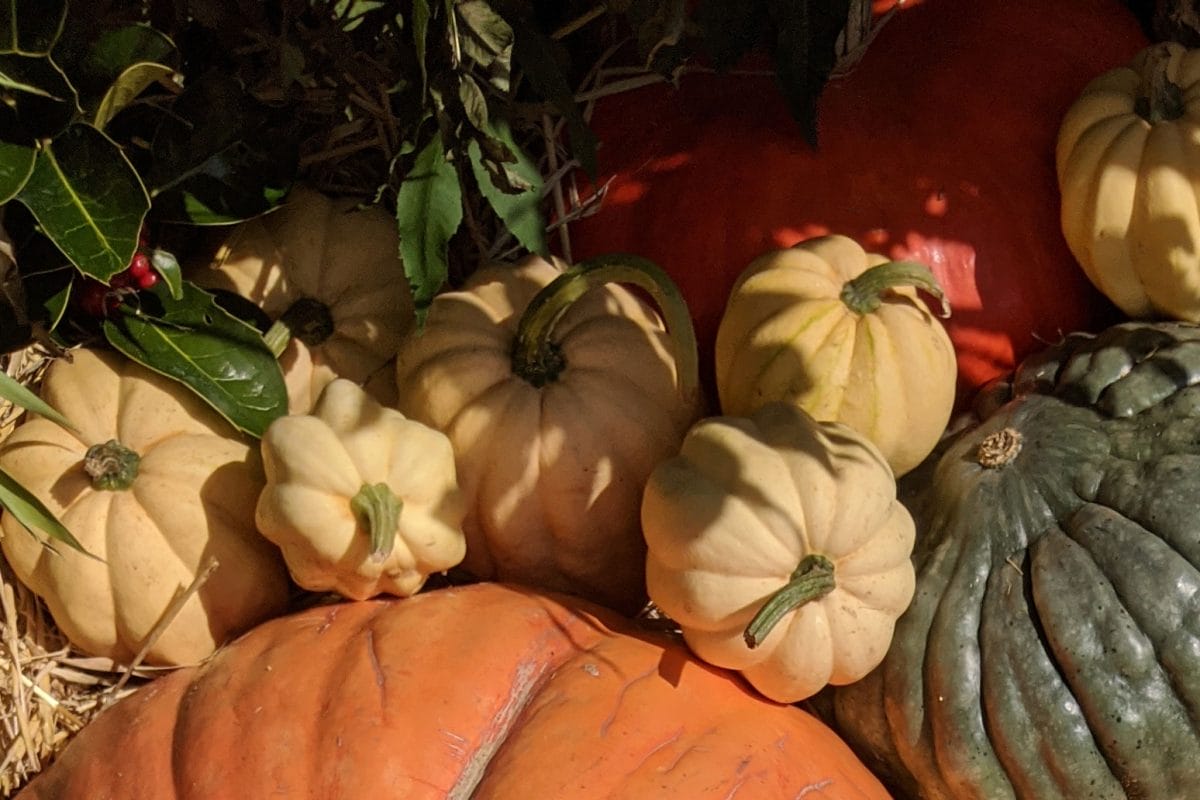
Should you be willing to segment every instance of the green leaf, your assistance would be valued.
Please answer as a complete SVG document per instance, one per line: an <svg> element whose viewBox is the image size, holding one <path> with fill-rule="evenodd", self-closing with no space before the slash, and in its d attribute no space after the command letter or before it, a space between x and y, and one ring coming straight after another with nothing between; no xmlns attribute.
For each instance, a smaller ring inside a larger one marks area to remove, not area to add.
<svg viewBox="0 0 1200 800"><path fill-rule="evenodd" d="M158 82L168 80L176 74L174 69L165 65L149 62L142 62L131 66L118 77L100 100L93 117L93 125L102 130L116 114L140 95L145 89Z"/></svg>
<svg viewBox="0 0 1200 800"><path fill-rule="evenodd" d="M584 120L572 90L556 57L555 44L529 16L524 4L508 0L503 1L503 15L515 33L513 58L525 71L527 79L538 94L550 101L566 120L572 151L588 175L594 180L597 175L596 150L596 138Z"/></svg>
<svg viewBox="0 0 1200 800"><path fill-rule="evenodd" d="M141 24L132 24L100 33L93 41L88 41L86 50L78 55L78 63L73 65L64 64L84 95L100 95L134 64L153 63L171 67L178 66L178 55L176 45L168 36L147 25Z"/></svg>
<svg viewBox="0 0 1200 800"><path fill-rule="evenodd" d="M67 285L44 300L42 305L45 312L47 328L52 331L57 328L68 308L72 288L75 284L75 280L71 280Z"/></svg>
<svg viewBox="0 0 1200 800"><path fill-rule="evenodd" d="M412 22L413 38L416 55L422 78L422 97L424 96L428 82L427 63L426 64L428 27L431 15L431 11L428 0L414 0L412 16Z"/></svg>
<svg viewBox="0 0 1200 800"><path fill-rule="evenodd" d="M19 192L32 173L36 157L36 149L31 145L25 145L14 142L0 141L0 206L8 202Z"/></svg>
<svg viewBox="0 0 1200 800"><path fill-rule="evenodd" d="M150 251L151 264L165 283L172 300L179 300L183 299L183 286L182 271L178 261L172 252L157 248Z"/></svg>
<svg viewBox="0 0 1200 800"><path fill-rule="evenodd" d="M74 124L39 151L33 172L17 197L31 211L44 231L80 271L104 282L127 267L135 251L142 222L149 208L149 198L136 173L118 146L96 129L86 124Z"/></svg>
<svg viewBox="0 0 1200 800"><path fill-rule="evenodd" d="M463 23L460 27L460 44L464 53L482 67L489 68L499 65L506 78L511 63L514 33L510 25L483 0L466 0L455 7L455 11Z"/></svg>
<svg viewBox="0 0 1200 800"><path fill-rule="evenodd" d="M287 394L281 369L258 330L223 310L210 294L185 281L180 300L173 299L163 281L150 290L162 309L135 309L123 304L103 325L104 335L113 346L132 359L187 386L207 402L238 429L259 438L271 421L287 413Z"/></svg>
<svg viewBox="0 0 1200 800"><path fill-rule="evenodd" d="M434 297L448 276L448 243L460 225L463 217L461 185L454 165L446 159L441 136L439 132L418 154L413 167L400 186L397 199L397 217L401 255L406 275L413 288L418 317L422 319Z"/></svg>
<svg viewBox="0 0 1200 800"><path fill-rule="evenodd" d="M768 0L769 11L775 30L774 65L792 116L798 123L811 146L817 146L817 104L825 83L836 61L836 44L849 16L850 0Z"/></svg>
<svg viewBox="0 0 1200 800"><path fill-rule="evenodd" d="M695 22L699 28L704 48L712 60L715 68L722 71L730 69L756 45L765 30L768 17L766 0L743 0L731 3L726 0L701 0L695 15Z"/></svg>
<svg viewBox="0 0 1200 800"><path fill-rule="evenodd" d="M468 153L476 179L481 192L508 229L527 250L545 255L549 252L545 234L545 223L540 210L542 182L540 173L536 165L517 145L506 122L498 121L492 125L490 132L504 143L517 159L510 169L529 187L517 194L505 192L497 184L493 168L485 162L478 142L473 140L468 144Z"/></svg>
<svg viewBox="0 0 1200 800"><path fill-rule="evenodd" d="M459 85L459 99L463 106L468 121L479 131L487 131L489 126L489 113L486 98L481 87L469 74L461 74Z"/></svg>
<svg viewBox="0 0 1200 800"><path fill-rule="evenodd" d="M76 432L79 430L59 412L48 404L26 387L3 371L0 371L0 397L19 407L32 411L52 421L69 431Z"/></svg>
<svg viewBox="0 0 1200 800"><path fill-rule="evenodd" d="M0 52L14 52L29 55L48 55L62 31L67 9L67 0L8 0L0 5Z"/></svg>
<svg viewBox="0 0 1200 800"><path fill-rule="evenodd" d="M0 505L34 536L37 531L44 532L52 538L65 543L82 553L90 556L83 546L40 500L0 468Z"/></svg>

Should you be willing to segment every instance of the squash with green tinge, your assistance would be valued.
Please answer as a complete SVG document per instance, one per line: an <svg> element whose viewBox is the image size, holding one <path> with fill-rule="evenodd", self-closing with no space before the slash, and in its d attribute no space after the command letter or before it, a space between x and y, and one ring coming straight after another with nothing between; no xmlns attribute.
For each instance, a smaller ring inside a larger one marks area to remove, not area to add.
<svg viewBox="0 0 1200 800"><path fill-rule="evenodd" d="M929 800L970 798L1040 800L1174 800L1195 796L1200 769L1200 328L1176 323L1124 323L1095 336L1076 334L1024 362L1009 380L980 395L979 422L947 439L939 454L902 482L902 491L917 523L917 587L913 604L897 624L891 648L883 663L859 684L836 690L830 707L839 727L865 758L903 790Z"/></svg>

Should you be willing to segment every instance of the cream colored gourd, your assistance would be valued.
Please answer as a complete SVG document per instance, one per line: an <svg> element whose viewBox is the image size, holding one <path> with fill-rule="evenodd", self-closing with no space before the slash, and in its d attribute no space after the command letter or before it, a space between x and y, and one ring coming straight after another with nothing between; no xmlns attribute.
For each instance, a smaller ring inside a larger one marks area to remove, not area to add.
<svg viewBox="0 0 1200 800"><path fill-rule="evenodd" d="M257 448L187 388L113 352L82 349L54 361L45 375L40 394L80 430L75 434L32 414L0 446L0 466L58 516L94 559L61 545L52 553L7 513L1 518L3 551L16 577L43 599L59 628L81 652L129 662L178 594L190 586L212 556L219 566L183 606L146 655L147 663L173 665L198 662L227 640L284 609L291 588L278 550L256 533L253 509L264 480Z"/></svg>
<svg viewBox="0 0 1200 800"><path fill-rule="evenodd" d="M673 453L698 412L695 343L686 308L667 277L650 265L630 266L636 259L601 260L568 271L563 263L530 256L517 265L479 269L462 290L443 293L433 301L423 332L409 336L398 356L399 410L447 434L455 449L459 478L467 503L465 568L480 578L518 582L582 595L629 612L644 603L644 545L637 518L644 481L657 461ZM666 329L652 309L624 287L604 284L614 280L636 282L654 294L667 319Z"/></svg>
<svg viewBox="0 0 1200 800"><path fill-rule="evenodd" d="M915 574L909 558L914 542L914 522L898 500L891 471L875 446L843 424L817 421L794 405L775 401L747 417L717 417L699 421L686 436L680 454L659 465L645 489L641 520L648 545L647 584L651 600L681 627L685 640L697 655L715 665L740 671L765 697L781 702L798 702L827 686L856 682L881 662L889 647L896 620L912 601Z"/></svg>
<svg viewBox="0 0 1200 800"><path fill-rule="evenodd" d="M267 483L257 503L256 521L262 534L281 548L292 577L301 587L313 591L333 591L359 601L384 593L406 597L418 592L430 574L450 569L462 560L466 547L461 525L465 509L456 479L454 453L445 435L378 403L356 384L345 379L336 379L326 386L310 414L279 417L266 429L261 445Z"/></svg>
<svg viewBox="0 0 1200 800"><path fill-rule="evenodd" d="M948 313L940 288L927 268L914 262L891 262L879 255L868 253L846 236L830 235L762 255L746 268L732 290L716 338L716 378L722 413L741 417L771 401L784 401L797 405L820 420L840 421L864 434L879 447L897 476L907 473L930 453L944 431L954 404L957 369L954 350L947 333L917 293L918 287L942 299L944 313Z"/></svg>
<svg viewBox="0 0 1200 800"><path fill-rule="evenodd" d="M338 376L363 384L386 406L395 403L394 357L402 336L414 325L413 298L399 255L395 218L378 207L358 209L352 200L335 200L307 187L296 187L281 208L236 226L210 260L189 270L188 277L202 287L233 292L256 303L276 325L268 334L268 341L279 354L288 389L290 413L306 413L325 385Z"/></svg>
<svg viewBox="0 0 1200 800"><path fill-rule="evenodd" d="M1161 43L1145 49L1128 65L1100 75L1088 84L1062 120L1056 148L1057 175L1061 194L1061 225L1067 244L1094 285L1131 317L1165 316L1200 323L1200 185L1196 177L1200 151L1200 52L1174 43Z"/></svg>

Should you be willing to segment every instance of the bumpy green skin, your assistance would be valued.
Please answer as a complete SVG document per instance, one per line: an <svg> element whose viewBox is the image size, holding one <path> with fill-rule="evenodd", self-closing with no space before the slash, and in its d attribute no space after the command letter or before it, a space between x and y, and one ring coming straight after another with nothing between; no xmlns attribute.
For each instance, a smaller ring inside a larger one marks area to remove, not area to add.
<svg viewBox="0 0 1200 800"><path fill-rule="evenodd" d="M889 656L865 681L834 691L827 707L841 731L871 765L888 775L900 797L1054 800L1177 800L1200 792L1200 328L1177 324L1127 323L1094 337L1077 334L1022 365L1009 383L984 393L984 418L946 442L925 466L906 477L903 495L917 522L917 592L911 607L898 623ZM978 464L978 446L991 433L1007 428L1020 432L1023 447L1009 463L989 469Z"/></svg>

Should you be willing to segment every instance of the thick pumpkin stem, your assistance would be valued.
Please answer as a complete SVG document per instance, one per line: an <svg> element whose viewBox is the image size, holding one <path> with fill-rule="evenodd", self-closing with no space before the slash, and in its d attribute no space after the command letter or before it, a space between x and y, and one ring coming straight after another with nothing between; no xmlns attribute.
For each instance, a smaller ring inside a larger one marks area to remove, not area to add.
<svg viewBox="0 0 1200 800"><path fill-rule="evenodd" d="M140 463L140 456L114 439L101 444L91 446L86 452L83 463L84 469L90 477L94 488L103 491L122 491L130 488L138 474Z"/></svg>
<svg viewBox="0 0 1200 800"><path fill-rule="evenodd" d="M369 557L373 562L381 562L391 554L399 528L399 519L404 504L386 483L377 484L364 484L350 501L351 510L360 522L367 530L370 542Z"/></svg>
<svg viewBox="0 0 1200 800"><path fill-rule="evenodd" d="M835 566L831 560L821 554L810 554L803 558L787 584L770 596L751 621L744 632L744 639L748 647L752 649L762 643L781 619L787 614L810 602L820 599L836 588Z"/></svg>
<svg viewBox="0 0 1200 800"><path fill-rule="evenodd" d="M332 335L335 326L331 312L326 304L314 298L302 297L294 302L272 325L264 335L267 346L278 359L292 337L311 347L319 346Z"/></svg>
<svg viewBox="0 0 1200 800"><path fill-rule="evenodd" d="M658 266L646 259L628 254L611 254L584 261L570 268L537 293L521 317L512 354L513 373L537 387L553 382L567 365L560 348L551 339L554 327L572 304L593 288L610 283L630 284L645 290L655 302L663 318L674 345L678 387L681 395L690 400L699 393L697 344L689 310L678 289L668 275Z"/></svg>
<svg viewBox="0 0 1200 800"><path fill-rule="evenodd" d="M1143 66L1138 97L1135 101L1135 112L1151 124L1178 119L1183 115L1185 109L1182 89L1179 85L1171 81L1168 74L1172 58L1172 49L1168 44L1162 43L1148 52Z"/></svg>
<svg viewBox="0 0 1200 800"><path fill-rule="evenodd" d="M976 460L981 466L991 469L1002 467L1015 459L1022 446L1022 434L1014 428L1006 427L987 436L979 445L976 455Z"/></svg>
<svg viewBox="0 0 1200 800"><path fill-rule="evenodd" d="M855 278L845 283L839 297L847 307L857 314L864 315L875 311L880 306L885 293L899 286L911 286L929 293L940 301L940 317L950 317L950 305L940 285L928 267L916 261L894 261L884 263L868 269Z"/></svg>

